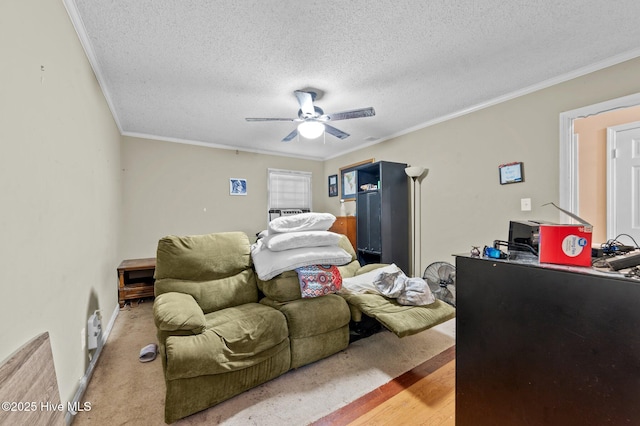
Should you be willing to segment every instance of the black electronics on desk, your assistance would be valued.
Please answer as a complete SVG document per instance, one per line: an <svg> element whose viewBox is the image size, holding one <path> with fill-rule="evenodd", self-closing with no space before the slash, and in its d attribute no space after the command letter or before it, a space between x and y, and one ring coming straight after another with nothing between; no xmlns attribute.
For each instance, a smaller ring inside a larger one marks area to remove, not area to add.
<svg viewBox="0 0 640 426"><path fill-rule="evenodd" d="M537 252L539 247L540 224L553 224L552 222L536 220L531 220L527 221L510 221L508 242L510 243L509 247L509 251L528 251L522 245L528 246L532 248Z"/></svg>

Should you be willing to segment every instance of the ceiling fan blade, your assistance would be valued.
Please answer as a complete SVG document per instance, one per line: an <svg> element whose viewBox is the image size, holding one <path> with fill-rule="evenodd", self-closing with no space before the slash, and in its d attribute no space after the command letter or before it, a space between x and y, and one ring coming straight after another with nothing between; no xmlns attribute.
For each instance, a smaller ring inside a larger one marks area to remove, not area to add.
<svg viewBox="0 0 640 426"><path fill-rule="evenodd" d="M296 127L290 134L288 134L284 139L283 137L282 142L288 142L295 138L298 134L298 131Z"/></svg>
<svg viewBox="0 0 640 426"><path fill-rule="evenodd" d="M326 115L327 119L333 121L340 120L357 118L375 116L375 112L374 108L370 107L368 108L359 109L335 113Z"/></svg>
<svg viewBox="0 0 640 426"><path fill-rule="evenodd" d="M330 134L340 139L345 139L350 136L349 134L338 129L325 123L324 125L325 127L325 131Z"/></svg>
<svg viewBox="0 0 640 426"><path fill-rule="evenodd" d="M313 100L315 96L311 92L295 91L294 93L298 100L300 106L300 110L301 110L304 116L315 116L315 109L313 104Z"/></svg>
<svg viewBox="0 0 640 426"><path fill-rule="evenodd" d="M300 121L299 119L287 118L245 118L245 120L250 122L263 121Z"/></svg>

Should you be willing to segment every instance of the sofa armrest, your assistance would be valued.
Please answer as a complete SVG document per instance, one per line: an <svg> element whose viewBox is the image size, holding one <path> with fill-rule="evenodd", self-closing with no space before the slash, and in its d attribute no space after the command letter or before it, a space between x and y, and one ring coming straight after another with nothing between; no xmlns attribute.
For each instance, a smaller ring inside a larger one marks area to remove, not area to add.
<svg viewBox="0 0 640 426"><path fill-rule="evenodd" d="M206 328L206 321L203 311L192 296L188 294L175 292L169 292L158 295L154 302L154 319L156 327L161 331L170 332L187 332L193 334L201 334Z"/></svg>

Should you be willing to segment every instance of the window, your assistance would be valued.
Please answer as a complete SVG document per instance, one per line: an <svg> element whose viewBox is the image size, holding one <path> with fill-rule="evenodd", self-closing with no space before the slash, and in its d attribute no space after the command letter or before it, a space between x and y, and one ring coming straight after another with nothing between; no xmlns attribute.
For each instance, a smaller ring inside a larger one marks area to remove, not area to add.
<svg viewBox="0 0 640 426"><path fill-rule="evenodd" d="M273 169L268 169L268 209L306 209L311 210L311 183L312 173L308 172Z"/></svg>

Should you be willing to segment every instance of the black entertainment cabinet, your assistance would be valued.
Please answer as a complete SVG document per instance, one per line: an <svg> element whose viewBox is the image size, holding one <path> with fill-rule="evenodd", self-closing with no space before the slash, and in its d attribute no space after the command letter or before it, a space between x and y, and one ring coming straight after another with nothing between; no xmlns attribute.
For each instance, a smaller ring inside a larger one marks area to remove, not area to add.
<svg viewBox="0 0 640 426"><path fill-rule="evenodd" d="M640 282L619 275L595 271L591 268L569 267L458 256L456 260L457 290L456 335L456 425L640 425Z"/></svg>
<svg viewBox="0 0 640 426"><path fill-rule="evenodd" d="M408 177L404 171L408 164L382 161L360 166L356 170L357 191L356 195L357 237L357 252L359 260L362 264L375 263L394 263L402 270L409 274L409 207Z"/></svg>

